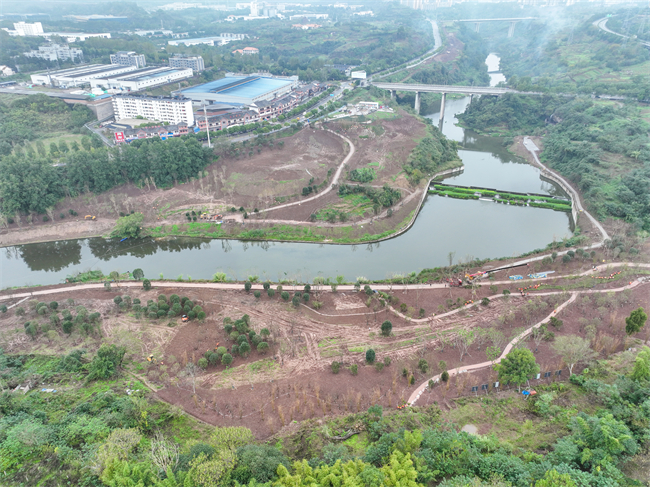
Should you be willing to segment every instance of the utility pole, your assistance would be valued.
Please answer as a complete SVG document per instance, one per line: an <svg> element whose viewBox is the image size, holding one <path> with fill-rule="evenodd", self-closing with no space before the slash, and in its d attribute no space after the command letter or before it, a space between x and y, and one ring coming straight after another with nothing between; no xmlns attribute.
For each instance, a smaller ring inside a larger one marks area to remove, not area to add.
<svg viewBox="0 0 650 487"><path fill-rule="evenodd" d="M206 111L206 107L205 100L203 105L204 111L204 115L206 126L207 135L208 139L208 146L209 148L213 147L211 145L209 131L209 126Z"/></svg>

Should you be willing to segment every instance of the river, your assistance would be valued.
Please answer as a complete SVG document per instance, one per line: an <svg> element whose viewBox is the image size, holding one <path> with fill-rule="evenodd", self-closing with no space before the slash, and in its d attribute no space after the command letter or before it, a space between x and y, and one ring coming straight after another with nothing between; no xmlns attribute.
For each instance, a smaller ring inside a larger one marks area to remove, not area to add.
<svg viewBox="0 0 650 487"><path fill-rule="evenodd" d="M413 227L401 236L374 244L348 245L266 242L250 242L180 238L162 241L144 240L122 242L97 238L22 245L5 248L0 252L0 288L29 285L60 283L70 274L99 268L106 274L114 270L122 272L139 268L149 277L208 279L216 272L225 272L230 279L244 279L252 275L276 281L283 279L313 280L315 276L332 277L343 274L348 282L362 276L372 280L448 264L448 253L454 252L454 262L473 258L510 257L545 246L549 242L571 235L569 214L540 208L507 206L484 201L462 200L433 196L428 197ZM447 100L443 133L460 144L459 154L465 166L465 172L445 180L453 184L482 186L514 191L560 194L556 186L541 180L539 170L507 152L499 138L481 136L457 126L455 115L464 111L470 101L469 97ZM486 61L491 72L495 61L498 70L498 56L491 54ZM439 112L425 115L438 123ZM503 79L492 73L493 85Z"/></svg>

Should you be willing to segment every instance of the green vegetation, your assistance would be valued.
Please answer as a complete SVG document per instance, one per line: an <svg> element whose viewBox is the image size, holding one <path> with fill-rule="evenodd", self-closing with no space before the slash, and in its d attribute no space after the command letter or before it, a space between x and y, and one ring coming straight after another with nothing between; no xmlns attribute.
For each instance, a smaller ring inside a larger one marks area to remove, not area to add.
<svg viewBox="0 0 650 487"><path fill-rule="evenodd" d="M41 94L14 99L10 104L0 103L0 157L10 155L12 151L18 154L25 154L32 157L46 157L59 158L62 153L80 150L79 145L75 142L70 149L65 141L44 145L43 140L52 138L53 134L65 131L80 133L85 123L90 122L94 118L91 110L82 105L76 105L72 107L60 99L51 97ZM87 137L85 143L90 150L91 139Z"/></svg>
<svg viewBox="0 0 650 487"><path fill-rule="evenodd" d="M133 214L118 218L112 234L118 237L131 238L135 238L139 237L142 228L143 218L144 218L143 214L138 212Z"/></svg>
<svg viewBox="0 0 650 487"><path fill-rule="evenodd" d="M414 184L418 184L424 177L431 177L434 173L453 166L455 162L459 162L457 150L458 146L456 142L448 139L435 127L431 124L430 119L426 119L428 122L426 126L427 134L418 144L409 156L407 161L404 165L404 169L409 179Z"/></svg>
<svg viewBox="0 0 650 487"><path fill-rule="evenodd" d="M140 185L151 185L159 187L168 187L179 181L188 181L212 161L209 149L204 149L196 140L176 138L168 141L153 139L134 142L128 146L110 149L102 148L68 153L61 161L66 167L53 167L51 159L40 155L19 154L6 156L0 160L0 212L9 217L18 213L44 213L50 209L62 198L67 195L74 197L89 191L99 193L128 182Z"/></svg>
<svg viewBox="0 0 650 487"><path fill-rule="evenodd" d="M349 180L361 183L368 183L372 181L376 178L376 173L374 169L369 167L362 168L351 170L348 176Z"/></svg>
<svg viewBox="0 0 650 487"><path fill-rule="evenodd" d="M610 217L624 219L637 229L650 230L650 202L646 197L650 190L650 148L647 143L650 132L650 124L642 119L638 108L630 104L619 107L612 103L581 99L569 100L551 97L528 97L517 95L505 95L501 97L482 97L471 104L466 113L458 117L469 127L480 130L495 126L504 125L514 134L546 133L541 160L568 178L583 192L588 209L601 220ZM554 121L547 125L546 120Z"/></svg>
<svg viewBox="0 0 650 487"><path fill-rule="evenodd" d="M434 189L428 191L428 194L446 196L459 199L472 199L476 200L481 197L488 198L493 198L497 203L506 202L510 204L552 209L559 211L571 212L571 201L557 198L533 195L514 194L494 191L474 188L454 187L437 184L435 184Z"/></svg>

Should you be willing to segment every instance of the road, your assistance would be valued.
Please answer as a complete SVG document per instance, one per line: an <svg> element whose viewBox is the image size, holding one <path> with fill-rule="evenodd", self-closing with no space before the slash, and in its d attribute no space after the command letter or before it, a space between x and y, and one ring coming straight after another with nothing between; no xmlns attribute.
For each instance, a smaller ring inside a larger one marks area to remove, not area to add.
<svg viewBox="0 0 650 487"><path fill-rule="evenodd" d="M417 84L403 83L372 82L372 85L382 89L400 91L408 91L424 93L428 92L437 93L445 93L449 94L454 93L458 94L487 95L500 95L508 93L540 96L546 94L539 92L523 92L508 88L491 87L481 86L464 86L442 85Z"/></svg>
<svg viewBox="0 0 650 487"><path fill-rule="evenodd" d="M410 61L407 61L407 66L395 71L390 72L394 67L389 68L372 74L369 79L370 82L375 77L381 77L390 74L394 74L419 65L426 61L430 60L438 54L438 50L442 47L442 40L440 34L438 25L435 21L429 20L432 26L434 38L434 44L433 48L426 52L424 55L430 54L425 59L420 59L422 55ZM408 64L416 62L414 64Z"/></svg>
<svg viewBox="0 0 650 487"><path fill-rule="evenodd" d="M626 39L630 39L630 36L624 35L613 31L607 28L606 25L609 18L605 17L595 21L593 25L604 31L609 33ZM636 40L642 45L647 46L645 47L650 47L650 42L642 40L637 38Z"/></svg>

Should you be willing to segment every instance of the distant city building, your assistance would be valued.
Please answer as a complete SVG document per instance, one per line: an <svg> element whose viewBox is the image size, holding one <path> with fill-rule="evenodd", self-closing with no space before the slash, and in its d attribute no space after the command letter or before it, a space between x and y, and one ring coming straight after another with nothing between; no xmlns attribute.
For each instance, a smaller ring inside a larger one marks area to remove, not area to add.
<svg viewBox="0 0 650 487"><path fill-rule="evenodd" d="M145 56L142 54L137 54L134 52L120 51L115 54L110 55L111 64L115 64L127 66L134 66L137 68L142 68L146 66Z"/></svg>
<svg viewBox="0 0 650 487"><path fill-rule="evenodd" d="M326 19L330 16L327 14L296 14L298 15L293 15L288 18L291 20L304 18L309 19Z"/></svg>
<svg viewBox="0 0 650 487"><path fill-rule="evenodd" d="M43 28L41 22L29 23L22 22L18 22L13 24L15 30L19 36L37 36L44 33Z"/></svg>
<svg viewBox="0 0 650 487"><path fill-rule="evenodd" d="M10 76L14 74L15 74L13 70L7 66L5 65L0 65L0 76Z"/></svg>
<svg viewBox="0 0 650 487"><path fill-rule="evenodd" d="M245 47L247 48L239 49L231 52L234 54L249 55L254 55L259 54L259 49L252 47Z"/></svg>
<svg viewBox="0 0 650 487"><path fill-rule="evenodd" d="M354 79L366 79L367 74L366 73L365 71L352 71L350 75L351 78Z"/></svg>
<svg viewBox="0 0 650 487"><path fill-rule="evenodd" d="M166 11L174 10L197 9L208 9L224 11L229 10L233 10L233 8L226 5L219 5L195 3L191 3L175 2L176 3L167 4L157 8Z"/></svg>
<svg viewBox="0 0 650 487"><path fill-rule="evenodd" d="M63 16L63 19L72 21L77 22L102 21L109 21L124 22L128 20L128 17L124 16L102 15L69 15Z"/></svg>
<svg viewBox="0 0 650 487"><path fill-rule="evenodd" d="M11 36L38 36L43 37L49 40L53 36L60 36L69 43L71 42L84 41L88 38L94 37L111 38L110 33L81 33L59 32L44 32L40 22L31 23L19 22L14 24L14 31L7 28L1 28Z"/></svg>
<svg viewBox="0 0 650 487"><path fill-rule="evenodd" d="M201 56L193 56L175 55L169 59L169 66L176 68L189 68L196 72L202 72L205 68L204 61Z"/></svg>
<svg viewBox="0 0 650 487"><path fill-rule="evenodd" d="M175 124L184 123L190 126L194 125L194 116L192 108L192 100L184 97L157 97L141 95L136 95L118 94L113 96L113 107L116 122L122 119L134 119L140 116L146 119Z"/></svg>
<svg viewBox="0 0 650 487"><path fill-rule="evenodd" d="M373 11L369 10L367 11L354 12L353 15L364 16L374 16L374 15Z"/></svg>
<svg viewBox="0 0 650 487"><path fill-rule="evenodd" d="M83 50L76 48L72 48L67 45L52 44L44 46L39 46L38 49L23 53L27 57L38 58L53 62L59 60L63 61L68 60L73 62L78 61L83 61Z"/></svg>
<svg viewBox="0 0 650 487"><path fill-rule="evenodd" d="M168 41L168 45L175 45L173 46L183 45L190 46L203 44L213 46L221 46L227 44L232 41L239 40L243 40L249 37L248 34L223 33L218 36L216 36L201 38L181 39Z"/></svg>
<svg viewBox="0 0 650 487"><path fill-rule="evenodd" d="M322 25L318 24L294 24L293 23L292 28L305 30L316 29L322 27Z"/></svg>

